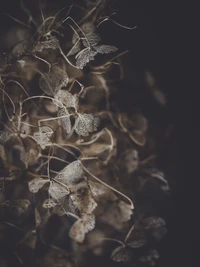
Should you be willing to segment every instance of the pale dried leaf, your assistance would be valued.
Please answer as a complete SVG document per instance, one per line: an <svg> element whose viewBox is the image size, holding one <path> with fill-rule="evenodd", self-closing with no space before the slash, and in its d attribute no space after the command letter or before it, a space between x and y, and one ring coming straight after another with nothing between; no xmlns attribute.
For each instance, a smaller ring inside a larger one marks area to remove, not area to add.
<svg viewBox="0 0 200 267"><path fill-rule="evenodd" d="M88 182L88 183L90 187L90 189L94 198L96 199L100 199L101 197L105 197L111 199L112 201L117 200L117 198L113 192L108 188L104 185L97 182L89 181Z"/></svg>
<svg viewBox="0 0 200 267"><path fill-rule="evenodd" d="M126 149L121 155L119 160L120 168L121 172L124 174L131 174L136 170L137 170L139 164L138 151L135 149Z"/></svg>
<svg viewBox="0 0 200 267"><path fill-rule="evenodd" d="M68 165L63 169L59 172L59 174L53 179L60 182L68 186L73 184L77 182L83 175L84 174L83 169L83 167L81 161L78 160L74 161Z"/></svg>
<svg viewBox="0 0 200 267"><path fill-rule="evenodd" d="M66 186L59 184L56 182L52 182L51 181L50 186L48 190L49 194L54 200L58 201L64 197L65 197L69 194L69 190Z"/></svg>
<svg viewBox="0 0 200 267"><path fill-rule="evenodd" d="M42 204L43 208L47 208L47 209L55 207L55 206L58 204L54 202L53 199L47 199L43 202L43 206Z"/></svg>
<svg viewBox="0 0 200 267"><path fill-rule="evenodd" d="M41 127L39 132L35 132L33 135L33 137L36 141L41 147L43 149L45 149L47 143L48 144L50 141L50 139L53 133L52 129L50 127L46 126L43 126Z"/></svg>
<svg viewBox="0 0 200 267"><path fill-rule="evenodd" d="M100 46L95 46L94 48L97 53L102 54L107 54L112 52L116 52L118 49L118 48L113 46L107 45L98 45Z"/></svg>
<svg viewBox="0 0 200 267"><path fill-rule="evenodd" d="M81 50L81 45L79 40L78 42L76 42L72 48L70 50L67 55L67 56L71 56L76 54L77 53Z"/></svg>
<svg viewBox="0 0 200 267"><path fill-rule="evenodd" d="M75 59L76 57L76 67L80 69L83 69L84 66L86 66L86 64L92 60L94 60L94 58L97 53L97 52L90 49L90 48L86 48L82 50L76 55Z"/></svg>
<svg viewBox="0 0 200 267"><path fill-rule="evenodd" d="M63 108L60 109L57 114L58 117L64 116L66 117L60 118L60 121L63 128L66 132L67 133L69 134L71 131L71 126L70 115L67 109L63 107Z"/></svg>
<svg viewBox="0 0 200 267"><path fill-rule="evenodd" d="M99 126L100 121L99 118L95 117L91 114L79 114L77 120L76 118L75 127L75 131L78 135L87 136L88 136L90 132L92 132L96 131L98 126Z"/></svg>
<svg viewBox="0 0 200 267"><path fill-rule="evenodd" d="M33 180L29 181L28 185L29 189L32 193L37 193L44 185L44 184L48 182L48 180L45 180L41 178L34 178Z"/></svg>
<svg viewBox="0 0 200 267"><path fill-rule="evenodd" d="M70 108L72 107L76 109L77 109L78 105L78 97L75 93L75 95L73 95L69 92L65 90L60 90L55 94L54 98L59 101L63 103L66 107L66 108Z"/></svg>
<svg viewBox="0 0 200 267"><path fill-rule="evenodd" d="M69 81L68 74L63 70L55 66L51 68L51 71L42 75L39 81L39 85L42 90L48 95L54 96L57 92L59 90L64 87L66 87Z"/></svg>

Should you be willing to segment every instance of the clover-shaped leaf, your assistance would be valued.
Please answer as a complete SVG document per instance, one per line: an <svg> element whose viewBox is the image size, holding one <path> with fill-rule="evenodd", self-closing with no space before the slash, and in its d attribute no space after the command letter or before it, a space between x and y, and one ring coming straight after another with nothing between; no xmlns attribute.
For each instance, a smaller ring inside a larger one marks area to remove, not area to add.
<svg viewBox="0 0 200 267"><path fill-rule="evenodd" d="M75 126L75 131L78 135L87 136L88 136L90 132L92 132L96 131L98 126L99 126L100 121L99 118L95 117L91 114L78 114L78 118L76 119Z"/></svg>

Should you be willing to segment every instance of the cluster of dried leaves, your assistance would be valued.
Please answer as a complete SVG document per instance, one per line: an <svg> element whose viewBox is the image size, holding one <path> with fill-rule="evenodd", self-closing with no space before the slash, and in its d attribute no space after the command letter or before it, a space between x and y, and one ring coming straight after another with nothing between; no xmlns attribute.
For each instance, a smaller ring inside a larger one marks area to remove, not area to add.
<svg viewBox="0 0 200 267"><path fill-rule="evenodd" d="M0 166L0 207L1 213L0 242L8 247L16 261L27 266L70 266L84 266L88 253L103 257L110 250L110 256L114 262L124 262L132 264L145 264L154 265L159 256L158 251L154 248L166 233L165 222L139 198L142 194L158 192L165 193L170 189L163 173L156 168L154 150L152 148L153 138L148 131L148 120L141 114L129 114L112 110L109 105L111 93L107 77L109 73L119 65L119 55L116 54L117 49L114 45L101 44L101 39L97 31L97 25L106 19L103 15L104 1L99 1L94 8L92 1L86 1L85 9L80 9L81 19L77 21L68 15L59 20L65 9L59 11L55 16L43 17L42 25L37 24L37 20L29 13L29 26L37 25L37 30L32 37L28 37L16 44L8 55L7 60L1 69L0 92L1 97ZM114 58L106 58L102 64L103 54L115 53ZM114 241L110 247L107 241ZM28 30L23 34L29 36ZM118 247L111 246L120 243Z"/></svg>

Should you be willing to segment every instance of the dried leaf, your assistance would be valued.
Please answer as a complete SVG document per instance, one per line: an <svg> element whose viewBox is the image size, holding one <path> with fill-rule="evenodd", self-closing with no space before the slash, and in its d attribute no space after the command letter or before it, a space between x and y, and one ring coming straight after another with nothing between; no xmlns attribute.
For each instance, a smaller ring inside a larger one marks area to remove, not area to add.
<svg viewBox="0 0 200 267"><path fill-rule="evenodd" d="M74 161L68 165L63 169L59 172L59 174L53 179L64 184L68 186L69 186L75 183L82 177L84 173L83 171L83 167L81 161L78 160Z"/></svg>
<svg viewBox="0 0 200 267"><path fill-rule="evenodd" d="M132 260L133 256L132 252L126 247L125 247L119 246L121 247L118 247L112 251L111 257L113 261L118 262L128 262Z"/></svg>
<svg viewBox="0 0 200 267"><path fill-rule="evenodd" d="M34 178L33 180L29 181L28 186L29 186L29 190L33 193L37 193L44 185L46 183L50 181L46 180L45 180L41 178Z"/></svg>
<svg viewBox="0 0 200 267"><path fill-rule="evenodd" d="M98 183L99 182L88 181L88 183L90 187L90 189L94 198L96 199L100 199L102 197L107 198L113 201L117 200L117 198L113 192L108 188L102 184Z"/></svg>
<svg viewBox="0 0 200 267"><path fill-rule="evenodd" d="M95 46L94 49L97 53L102 54L107 54L112 52L116 52L118 49L118 48L113 46L107 45L98 45L100 46Z"/></svg>
<svg viewBox="0 0 200 267"><path fill-rule="evenodd" d="M89 46L93 47L97 45L100 41L100 36L98 34L94 33L92 33L94 34L86 35L87 40L85 39L83 39L83 44L85 47L89 47Z"/></svg>
<svg viewBox="0 0 200 267"><path fill-rule="evenodd" d="M73 95L67 91L65 90L60 90L55 94L54 98L59 101L63 103L66 107L66 108L70 108L72 107L76 109L77 109L78 105L78 96L76 95L77 94Z"/></svg>
<svg viewBox="0 0 200 267"><path fill-rule="evenodd" d="M56 182L52 182L51 181L50 186L48 190L50 196L55 200L59 202L59 200L63 198L64 197L66 197L69 193L69 189L64 185L62 185Z"/></svg>
<svg viewBox="0 0 200 267"><path fill-rule="evenodd" d="M76 119L75 126L75 131L78 135L87 136L88 136L90 132L92 132L96 131L98 126L99 126L100 121L99 118L95 117L91 114L78 114L78 118Z"/></svg>
<svg viewBox="0 0 200 267"><path fill-rule="evenodd" d="M54 96L57 92L59 90L62 88L67 86L69 79L67 74L66 71L54 66L55 67L52 67L50 72L43 74L40 79L39 81L39 85L42 90L48 95Z"/></svg>
<svg viewBox="0 0 200 267"><path fill-rule="evenodd" d="M92 213L97 206L97 204L94 199L88 187L87 182L82 182L71 188L71 193L69 197L71 199L69 199L72 203L72 204L75 209L75 211L77 211L77 209L80 214L88 213L86 214Z"/></svg>
<svg viewBox="0 0 200 267"><path fill-rule="evenodd" d="M100 219L101 219L101 221L112 226L116 229L119 230L123 228L125 222L130 220L131 216L132 216L133 212L131 208L131 205L128 204L123 201L118 202L120 203L112 203L107 206L106 209Z"/></svg>
<svg viewBox="0 0 200 267"><path fill-rule="evenodd" d="M45 126L41 126L43 127L40 127L40 131L39 132L35 132L33 135L33 137L36 141L41 147L43 149L45 149L46 145L47 144L48 144L53 133L53 130L49 127Z"/></svg>
<svg viewBox="0 0 200 267"><path fill-rule="evenodd" d="M83 242L85 238L85 234L87 234L87 233L95 228L95 218L94 214L84 214L83 216L74 223L70 230L69 235L72 239L79 243L83 243Z"/></svg>
<svg viewBox="0 0 200 267"><path fill-rule="evenodd" d="M97 52L90 49L90 48L86 48L82 50L76 55L75 59L76 57L76 67L80 69L83 69L84 66L86 66L86 64L92 60L94 60L94 58L97 53Z"/></svg>
<svg viewBox="0 0 200 267"><path fill-rule="evenodd" d="M58 203L56 203L51 199L47 199L43 202L43 206L42 204L43 208L47 208L47 209L55 207L57 204Z"/></svg>
<svg viewBox="0 0 200 267"><path fill-rule="evenodd" d="M77 41L68 53L67 56L71 56L77 53L81 50L81 46L80 41L77 40Z"/></svg>
<svg viewBox="0 0 200 267"><path fill-rule="evenodd" d="M61 124L63 128L66 132L67 133L69 134L71 131L71 126L70 115L68 111L65 107L64 107L60 109L57 114L58 117L64 116L66 117L60 118Z"/></svg>
<svg viewBox="0 0 200 267"><path fill-rule="evenodd" d="M41 52L45 49L50 49L55 50L59 47L58 46L59 43L56 37L52 37L48 40L42 41L37 43L34 49L36 51Z"/></svg>

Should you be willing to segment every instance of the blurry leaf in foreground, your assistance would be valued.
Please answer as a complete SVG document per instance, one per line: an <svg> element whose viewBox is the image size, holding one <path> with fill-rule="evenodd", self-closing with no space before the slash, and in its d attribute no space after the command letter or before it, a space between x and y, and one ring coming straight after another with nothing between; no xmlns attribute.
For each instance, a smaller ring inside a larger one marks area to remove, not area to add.
<svg viewBox="0 0 200 267"><path fill-rule="evenodd" d="M83 216L74 223L70 230L69 235L73 240L79 243L83 243L83 242L85 238L85 234L86 234L90 231L94 229L95 225L95 216L92 214L84 214Z"/></svg>

